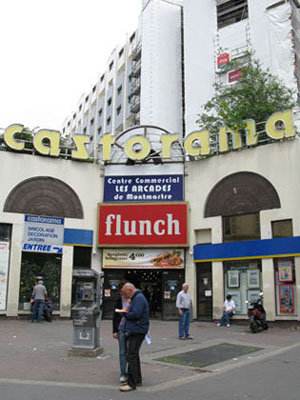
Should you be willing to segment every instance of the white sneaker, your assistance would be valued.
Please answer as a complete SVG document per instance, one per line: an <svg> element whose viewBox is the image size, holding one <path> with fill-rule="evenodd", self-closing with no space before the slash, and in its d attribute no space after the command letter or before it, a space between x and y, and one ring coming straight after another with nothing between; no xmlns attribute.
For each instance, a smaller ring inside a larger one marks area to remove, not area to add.
<svg viewBox="0 0 300 400"><path fill-rule="evenodd" d="M121 376L120 379L120 383L124 383L127 382L127 377L123 376Z"/></svg>

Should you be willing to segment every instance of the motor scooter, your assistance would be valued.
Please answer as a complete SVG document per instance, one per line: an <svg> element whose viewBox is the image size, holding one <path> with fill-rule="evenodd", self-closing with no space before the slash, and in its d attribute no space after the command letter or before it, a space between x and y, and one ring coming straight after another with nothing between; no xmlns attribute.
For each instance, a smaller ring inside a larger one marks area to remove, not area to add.
<svg viewBox="0 0 300 400"><path fill-rule="evenodd" d="M250 301L245 301L248 305L248 313L250 328L252 332L252 333L256 333L260 330L264 330L268 329L268 325L266 321L266 313L262 304L263 294L263 292L261 292L256 300Z"/></svg>

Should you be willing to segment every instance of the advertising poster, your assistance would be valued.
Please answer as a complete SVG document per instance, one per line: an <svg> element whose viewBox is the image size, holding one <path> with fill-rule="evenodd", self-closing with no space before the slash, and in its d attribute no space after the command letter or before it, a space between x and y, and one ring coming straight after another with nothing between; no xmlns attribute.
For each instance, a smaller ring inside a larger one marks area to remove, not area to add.
<svg viewBox="0 0 300 400"><path fill-rule="evenodd" d="M184 269L184 249L144 249L140 250L134 249L103 249L103 268L114 268L139 269L137 268L146 269L160 269L164 268L173 269Z"/></svg>
<svg viewBox="0 0 300 400"><path fill-rule="evenodd" d="M9 254L9 243L7 242L0 242L0 311L4 311L6 308L7 286L8 278Z"/></svg>
<svg viewBox="0 0 300 400"><path fill-rule="evenodd" d="M62 254L63 241L64 237L64 218L32 215L25 215L24 231L22 251L34 252L49 253L53 253Z"/></svg>

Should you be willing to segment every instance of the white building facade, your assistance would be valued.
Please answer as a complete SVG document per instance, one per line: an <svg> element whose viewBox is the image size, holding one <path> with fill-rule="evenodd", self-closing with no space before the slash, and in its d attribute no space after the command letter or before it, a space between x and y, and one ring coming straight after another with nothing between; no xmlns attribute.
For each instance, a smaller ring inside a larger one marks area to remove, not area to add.
<svg viewBox="0 0 300 400"><path fill-rule="evenodd" d="M175 300L182 283L188 281L193 299L193 316L201 321L219 318L225 295L231 293L237 304L236 319L247 319L245 301L264 291L268 320L300 321L300 244L298 203L300 198L299 175L297 160L300 146L295 127L299 125L298 113L278 114L278 118L286 118L284 131L266 145L243 147L203 159L194 160L189 156L192 143L186 145L191 132L198 130L197 120L203 105L213 96L213 84L221 80L227 84L234 84L231 73L221 68L223 60L245 59L250 50L274 74L278 75L288 87L299 93L300 22L298 1L244 0L187 0L183 1L143 0L138 30L129 37L124 47L116 48L109 58L106 72L81 98L78 107L64 122L63 134L73 136L78 132L89 136L88 150L94 164L8 152L3 146L0 156L8 167L2 187L3 192L0 219L4 254L8 254L5 302L0 314L12 316L28 312L28 298L22 299L25 271L28 276L37 248L31 248L32 256L27 254L24 235L27 225L26 215L48 216L64 218L64 236L60 244L62 251L46 261L56 265L56 285L60 294L56 311L62 316L69 316L72 302L72 269L82 267L105 272L104 315L110 317L121 279L131 280L151 295L152 317L165 319L176 318ZM101 141L107 133L114 139L110 158L104 161ZM32 189L35 194L32 199L23 195ZM168 148L170 144L170 155L163 151ZM60 202L66 206L59 209Z"/></svg>

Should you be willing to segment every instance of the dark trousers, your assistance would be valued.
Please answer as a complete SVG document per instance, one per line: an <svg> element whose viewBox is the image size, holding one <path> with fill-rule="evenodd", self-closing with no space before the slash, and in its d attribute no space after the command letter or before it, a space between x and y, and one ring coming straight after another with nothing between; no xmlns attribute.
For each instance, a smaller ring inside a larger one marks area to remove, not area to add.
<svg viewBox="0 0 300 400"><path fill-rule="evenodd" d="M128 368L128 374L127 372L128 380L128 385L135 389L137 384L142 382L141 370L139 352L140 349L145 336L145 334L133 334L128 336L128 342L127 356Z"/></svg>

